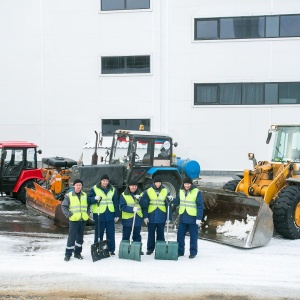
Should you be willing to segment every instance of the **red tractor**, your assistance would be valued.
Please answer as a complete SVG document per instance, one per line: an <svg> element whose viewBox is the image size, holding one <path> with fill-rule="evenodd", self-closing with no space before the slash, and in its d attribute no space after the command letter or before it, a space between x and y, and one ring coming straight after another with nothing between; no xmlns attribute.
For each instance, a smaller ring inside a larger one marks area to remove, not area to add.
<svg viewBox="0 0 300 300"><path fill-rule="evenodd" d="M34 188L34 182L44 181L41 169L37 168L37 154L41 154L42 150L37 150L37 145L24 141L0 141L0 190L1 194L12 195L23 203L26 204L26 192L25 187Z"/></svg>

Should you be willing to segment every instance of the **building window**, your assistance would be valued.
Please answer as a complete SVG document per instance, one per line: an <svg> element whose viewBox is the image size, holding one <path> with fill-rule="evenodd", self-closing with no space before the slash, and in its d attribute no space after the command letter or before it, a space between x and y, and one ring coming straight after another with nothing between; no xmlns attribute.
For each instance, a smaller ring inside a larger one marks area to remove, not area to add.
<svg viewBox="0 0 300 300"><path fill-rule="evenodd" d="M282 104L300 104L300 82L288 82L284 83L233 83L211 84L194 84L194 105L259 105Z"/></svg>
<svg viewBox="0 0 300 300"><path fill-rule="evenodd" d="M150 0L101 0L101 9L102 11L121 10L125 10L144 9L149 9L150 7Z"/></svg>
<svg viewBox="0 0 300 300"><path fill-rule="evenodd" d="M105 136L112 136L115 131L119 129L130 130L139 130L140 125L143 125L145 131L150 131L150 119L102 119L102 135Z"/></svg>
<svg viewBox="0 0 300 300"><path fill-rule="evenodd" d="M195 40L220 39L242 39L265 38L288 37L300 37L300 15L278 15L276 16L262 16L240 17L232 17L200 19L195 19Z"/></svg>
<svg viewBox="0 0 300 300"><path fill-rule="evenodd" d="M101 60L101 73L104 74L113 74L136 73L150 73L150 56L122 56L120 57L102 57Z"/></svg>

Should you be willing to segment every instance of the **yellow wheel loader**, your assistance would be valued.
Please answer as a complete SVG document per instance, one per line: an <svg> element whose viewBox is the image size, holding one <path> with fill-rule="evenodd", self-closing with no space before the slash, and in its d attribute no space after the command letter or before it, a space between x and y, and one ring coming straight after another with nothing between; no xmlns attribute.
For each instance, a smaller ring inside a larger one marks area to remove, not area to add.
<svg viewBox="0 0 300 300"><path fill-rule="evenodd" d="M222 191L203 189L206 219L199 235L203 238L243 248L251 248L266 245L272 237L274 225L276 231L284 237L290 239L300 239L300 125L272 125L268 133L267 144L270 142L273 132L275 132L275 137L271 161L260 161L257 163L253 153L248 153L249 159L253 161L253 169L249 170L244 170L243 175L240 175L241 180L233 180L225 184ZM239 222L243 222L246 229L246 221L247 217L252 217L253 225L241 239L238 235L230 234L230 229L233 229L235 223ZM222 226L226 228L226 222L230 222L232 226L222 231Z"/></svg>

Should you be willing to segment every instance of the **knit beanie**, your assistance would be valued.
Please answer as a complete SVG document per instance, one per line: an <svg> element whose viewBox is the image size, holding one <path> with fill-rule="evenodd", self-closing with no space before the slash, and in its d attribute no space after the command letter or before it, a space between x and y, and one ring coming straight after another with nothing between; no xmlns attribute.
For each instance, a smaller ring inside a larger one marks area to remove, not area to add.
<svg viewBox="0 0 300 300"><path fill-rule="evenodd" d="M161 176L158 175L154 177L153 182L154 183L158 182L162 183L162 179Z"/></svg>
<svg viewBox="0 0 300 300"><path fill-rule="evenodd" d="M80 179L75 179L73 183L73 185L74 187L76 183L81 183L83 186L83 181Z"/></svg>
<svg viewBox="0 0 300 300"><path fill-rule="evenodd" d="M109 180L109 176L107 174L103 174L101 177L100 181L105 180Z"/></svg>
<svg viewBox="0 0 300 300"><path fill-rule="evenodd" d="M183 184L186 183L193 184L192 179L189 177L185 177L183 180Z"/></svg>
<svg viewBox="0 0 300 300"><path fill-rule="evenodd" d="M138 186L138 183L136 179L130 179L128 183L128 187L129 186L135 185Z"/></svg>

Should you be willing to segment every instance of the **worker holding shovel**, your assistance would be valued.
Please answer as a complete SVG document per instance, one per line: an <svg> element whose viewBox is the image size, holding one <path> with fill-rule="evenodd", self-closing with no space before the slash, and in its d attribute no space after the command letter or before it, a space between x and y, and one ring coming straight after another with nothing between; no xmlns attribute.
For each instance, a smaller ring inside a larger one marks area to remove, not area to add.
<svg viewBox="0 0 300 300"><path fill-rule="evenodd" d="M197 255L198 249L198 227L200 227L203 214L203 201L201 192L194 186L191 178L187 177L183 179L183 184L179 191L179 194L174 201L174 205L179 205L179 223L177 235L177 241L179 245L178 250L178 256L184 256L185 246L185 237L188 230L190 233L190 253L189 258L193 258Z"/></svg>
<svg viewBox="0 0 300 300"><path fill-rule="evenodd" d="M129 242L131 236L132 226L133 228L132 238L133 242L141 242L141 233L140 235L142 223L145 212L146 207L144 203L141 199L142 194L138 188L137 180L133 179L129 181L128 185L125 190L120 196L120 209L122 212L122 223L123 227L122 232L122 241L128 240ZM145 254L141 250L141 255ZM133 220L135 221L133 225ZM134 219L134 215L136 216Z"/></svg>
<svg viewBox="0 0 300 300"><path fill-rule="evenodd" d="M118 221L119 217L118 201L118 197L116 189L109 183L109 178L107 174L101 175L100 183L95 185L90 191L88 198L88 204L90 205L93 212L93 218L95 222L95 226L94 243L96 244L100 235L100 242L103 240L104 232L106 229L106 237L108 241L108 246L110 255L115 255L115 225L114 223ZM98 232L100 226L100 234ZM99 208L99 216L98 213L98 206ZM100 225L98 223L100 218Z"/></svg>
<svg viewBox="0 0 300 300"><path fill-rule="evenodd" d="M155 248L155 241L165 241L164 232L165 225L167 218L167 208L170 202L173 198L172 197L168 191L162 184L162 177L158 175L153 178L153 184L144 192L142 197L143 201L147 204L148 209L144 217L144 221L147 226L148 224L148 229L147 250L146 254L151 255ZM168 221L172 219L172 213L170 209Z"/></svg>

